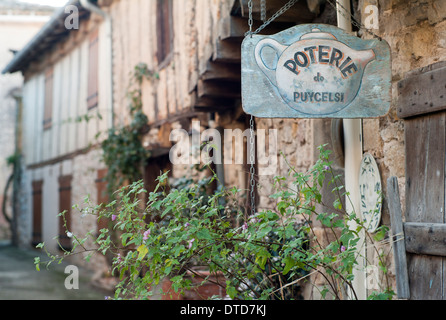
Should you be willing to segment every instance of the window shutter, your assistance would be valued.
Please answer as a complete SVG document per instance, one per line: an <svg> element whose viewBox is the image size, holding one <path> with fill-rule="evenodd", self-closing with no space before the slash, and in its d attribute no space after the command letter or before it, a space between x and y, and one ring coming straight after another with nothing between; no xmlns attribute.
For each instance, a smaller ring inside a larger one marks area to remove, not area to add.
<svg viewBox="0 0 446 320"><path fill-rule="evenodd" d="M158 64L161 64L166 58L172 50L172 0L157 0L157 35L158 33L157 43L158 47L157 52Z"/></svg>

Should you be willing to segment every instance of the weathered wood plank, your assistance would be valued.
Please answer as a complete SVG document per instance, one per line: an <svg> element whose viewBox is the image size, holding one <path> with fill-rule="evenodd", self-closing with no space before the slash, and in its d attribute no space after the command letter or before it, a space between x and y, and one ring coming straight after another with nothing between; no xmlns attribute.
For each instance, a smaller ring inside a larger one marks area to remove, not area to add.
<svg viewBox="0 0 446 320"><path fill-rule="evenodd" d="M406 223L444 223L445 187L445 156L446 140L445 130L446 112L429 114L422 117L410 118L405 121L406 163ZM443 280L444 276L442 272L445 258L431 255L414 254L409 252L407 256L410 288L410 299L444 299L443 286Z"/></svg>
<svg viewBox="0 0 446 320"><path fill-rule="evenodd" d="M196 94L194 101L193 106L196 111L205 112L218 112L226 110L231 110L235 108L236 100L232 99L224 98L220 98L214 99L216 98L203 97L199 98Z"/></svg>
<svg viewBox="0 0 446 320"><path fill-rule="evenodd" d="M437 65L439 66L431 70L424 72L412 74L398 83L398 104L397 113L400 118L405 118L418 115L439 111L446 109L446 66Z"/></svg>
<svg viewBox="0 0 446 320"><path fill-rule="evenodd" d="M446 113L440 113L412 119L405 120L406 162L406 222L426 222L439 223L444 222L444 202L445 192L444 181L446 137L445 135Z"/></svg>
<svg viewBox="0 0 446 320"><path fill-rule="evenodd" d="M446 281L444 280L446 275L446 258L442 258L443 263L442 264L443 267L441 271L443 277L442 290L441 288L443 295L442 299L446 299Z"/></svg>
<svg viewBox="0 0 446 320"><path fill-rule="evenodd" d="M212 60L216 62L233 63L241 63L241 47L238 42L234 42L227 40L223 40L221 41L217 41L215 46L214 53Z"/></svg>
<svg viewBox="0 0 446 320"><path fill-rule="evenodd" d="M235 81L240 82L241 76L241 71L239 66L235 64L219 63L208 61L206 65L205 69L199 77L203 80L222 80Z"/></svg>
<svg viewBox="0 0 446 320"><path fill-rule="evenodd" d="M407 299L410 297L409 280L408 276L406 252L405 242L402 240L404 236L401 205L397 178L393 176L388 178L387 183L387 199L391 221L391 228L393 240L393 244L396 276L397 290L398 299Z"/></svg>
<svg viewBox="0 0 446 320"><path fill-rule="evenodd" d="M248 28L247 20L245 18L230 16L220 20L218 28L218 35L220 40L224 40L238 38L243 39L244 35Z"/></svg>
<svg viewBox="0 0 446 320"><path fill-rule="evenodd" d="M444 258L436 256L420 255L408 253L407 260L408 258L408 267L410 290L410 300L437 300L444 299L442 292L443 281L442 268L442 261Z"/></svg>
<svg viewBox="0 0 446 320"><path fill-rule="evenodd" d="M240 87L240 83L236 82L218 81L207 81L199 80L197 86L197 92L199 98L205 97L214 98L228 98L237 99L241 97Z"/></svg>
<svg viewBox="0 0 446 320"><path fill-rule="evenodd" d="M80 47L79 67L80 65L79 74L79 81L77 89L77 96L78 104L76 110L76 117L82 117L87 114L87 83L86 79L88 78L88 41L84 41ZM87 147L89 143L88 134L88 123L85 121L81 121L76 123L76 150L81 149Z"/></svg>
<svg viewBox="0 0 446 320"><path fill-rule="evenodd" d="M78 47L71 53L71 62L69 74L70 78L69 93L70 98L66 107L64 111L68 120L67 127L67 147L66 152L69 153L76 151L76 141L77 137L76 132L76 127L78 123L75 121L76 117L77 109L79 104L78 97L78 89L80 81L79 76L79 72L80 68L79 64L80 58L79 60L80 51Z"/></svg>
<svg viewBox="0 0 446 320"><path fill-rule="evenodd" d="M446 224L440 223L426 223L406 222L404 226L405 241L406 251L417 254L433 255L446 257Z"/></svg>

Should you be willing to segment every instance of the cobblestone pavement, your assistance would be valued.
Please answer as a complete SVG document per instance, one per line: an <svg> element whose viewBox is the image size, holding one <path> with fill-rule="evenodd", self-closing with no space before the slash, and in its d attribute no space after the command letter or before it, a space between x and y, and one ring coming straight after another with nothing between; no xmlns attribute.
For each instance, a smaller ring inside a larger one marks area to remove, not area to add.
<svg viewBox="0 0 446 320"><path fill-rule="evenodd" d="M0 300L104 300L105 295L110 295L92 286L89 282L91 275L84 270L79 269L79 289L66 289L64 283L69 274L64 274L66 264L52 264L48 271L43 265L38 273L34 264L34 257L41 256L43 262L44 258L39 251L31 249L19 249L4 243L0 243Z"/></svg>

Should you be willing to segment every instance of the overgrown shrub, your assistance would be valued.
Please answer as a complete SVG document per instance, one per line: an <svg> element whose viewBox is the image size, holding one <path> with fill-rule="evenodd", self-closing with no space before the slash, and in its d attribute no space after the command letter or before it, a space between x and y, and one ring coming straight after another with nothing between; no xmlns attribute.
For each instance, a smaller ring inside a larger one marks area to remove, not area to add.
<svg viewBox="0 0 446 320"><path fill-rule="evenodd" d="M48 255L50 259L46 264L84 250L90 257L92 253L113 254L112 272L122 280L116 287L115 299L146 299L152 296L155 285L166 278L170 279L174 291L182 293L192 288L191 276L197 266L204 267L212 274L223 274L225 277L206 279L224 287L230 299L302 299L302 285L311 285L312 276L318 274L325 278L325 285L318 287L323 298L346 299L348 290L352 298L356 297L352 283L354 278L353 269L357 266L359 232L365 228L355 213L347 213L341 200L349 197L339 182L339 176L334 176L329 159L329 151L320 146L320 157L308 172L297 172L290 166L289 177L274 177L275 193L270 196L277 202L275 210L265 210L250 216L239 203L239 199L245 191L235 188L223 188L209 194L205 187L216 179L216 174L204 180L177 187L168 184L167 172L160 176L155 191L148 193L144 188L143 180L135 182L118 190L116 199L109 204L95 206L89 205L81 212L95 215L98 220L106 218L113 221L113 229L102 229L95 240L97 248L84 248L87 238L92 236L92 232L82 239L73 234L73 250L61 256ZM326 244L316 235L313 223L316 219L321 222L333 240ZM323 203L321 192L324 181L331 187L337 199L329 205ZM391 298L393 293L389 285L375 293L369 298ZM388 227L382 226L375 234L375 240L382 240ZM328 211L316 213L316 204L322 204ZM118 241L113 241L112 231L119 231ZM37 268L43 262L36 258ZM381 263L382 270L386 273L385 264ZM352 229L352 221L356 227Z"/></svg>

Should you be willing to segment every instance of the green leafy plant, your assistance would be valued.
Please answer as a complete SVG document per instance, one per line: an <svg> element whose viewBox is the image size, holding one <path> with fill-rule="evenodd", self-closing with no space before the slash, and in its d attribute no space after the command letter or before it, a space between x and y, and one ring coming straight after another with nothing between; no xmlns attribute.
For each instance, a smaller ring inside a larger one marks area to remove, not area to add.
<svg viewBox="0 0 446 320"><path fill-rule="evenodd" d="M106 218L113 221L113 227L100 230L100 234L95 240L97 247L92 249L84 246L92 232L83 237L73 237L73 249L61 257L48 253L50 263L74 254L87 253L87 259L94 253L113 255L112 272L121 279L115 290L115 299L147 299L153 295L156 287L165 279L171 280L171 290L183 294L195 286L193 279L198 276L197 268L204 268L210 272L201 282L209 281L222 287L231 299L301 299L303 285L314 285L311 280L314 275L321 275L325 280L323 286L315 286L323 298L346 299L349 291L351 299L357 297L352 283L354 276L353 270L357 267L359 232L365 228L355 214L346 212L342 199L348 196L339 180L339 176L334 176L329 160L329 151L320 147L320 158L308 172L297 172L290 166L289 177L274 177L275 193L270 196L276 200L276 210L264 210L250 217L242 206L237 205L237 200L244 191L236 188L223 188L211 193L202 188L217 179L215 173L204 181L198 181L177 187L168 184L167 172L158 178L158 184L153 192L147 193L141 180L117 190L117 199L105 205L88 205L80 212L94 215L98 220ZM321 192L324 182L329 183L337 199L329 205L323 203ZM373 293L369 299L392 298L393 292L387 282L384 288ZM330 237L321 238L314 225L318 220ZM377 234L382 238L388 227L382 226ZM316 204L322 205L327 211L317 213ZM121 235L116 241L112 236L113 229ZM36 268L44 262L37 260ZM357 227L350 227L353 221ZM381 265L386 266L383 259Z"/></svg>
<svg viewBox="0 0 446 320"><path fill-rule="evenodd" d="M134 67L127 93L129 104L128 108L131 119L129 123L118 127L112 127L108 132L107 137L101 144L103 154L102 158L108 169L106 177L109 196L113 196L113 192L127 181L128 182L136 181L142 179L142 167L150 156L150 152L145 149L143 145L142 140L148 121L148 119L142 109L142 95L141 86L144 79L154 80L158 78L158 74L149 70L146 64L140 63Z"/></svg>

